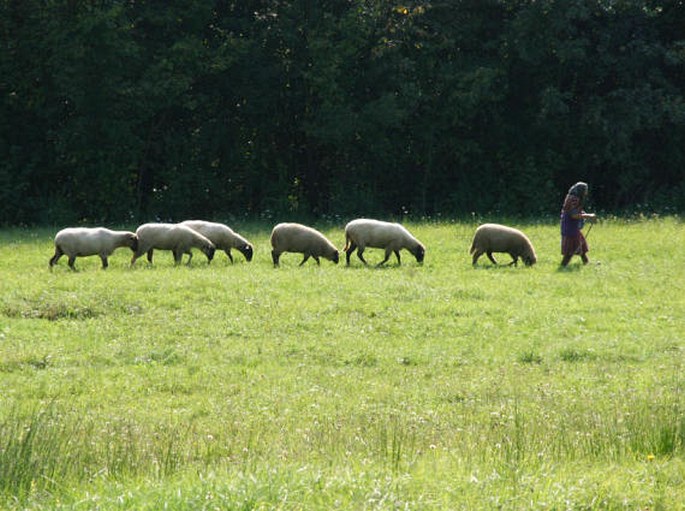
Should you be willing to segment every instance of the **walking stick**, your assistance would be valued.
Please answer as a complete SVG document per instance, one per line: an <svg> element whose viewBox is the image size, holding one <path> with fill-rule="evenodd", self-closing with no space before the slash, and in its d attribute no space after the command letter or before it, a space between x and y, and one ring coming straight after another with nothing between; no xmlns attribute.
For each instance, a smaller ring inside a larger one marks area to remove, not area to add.
<svg viewBox="0 0 685 511"><path fill-rule="evenodd" d="M584 236L586 240L589 236L591 230L594 224L594 222L592 222L587 232Z"/></svg>
<svg viewBox="0 0 685 511"><path fill-rule="evenodd" d="M585 233L584 237L587 242L587 238L588 238L592 228L594 224L594 222L592 222L589 227L586 234ZM579 245L575 252L577 255L581 254L582 246L583 245Z"/></svg>

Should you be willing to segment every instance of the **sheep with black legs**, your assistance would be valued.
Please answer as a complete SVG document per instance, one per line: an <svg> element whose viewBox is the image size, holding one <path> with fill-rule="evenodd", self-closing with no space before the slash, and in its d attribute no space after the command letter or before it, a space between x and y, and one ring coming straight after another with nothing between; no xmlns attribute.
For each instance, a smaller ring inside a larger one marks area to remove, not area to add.
<svg viewBox="0 0 685 511"><path fill-rule="evenodd" d="M535 264L537 260L536 254L533 245L525 234L517 229L498 224L488 223L478 227L475 233L470 250L472 257L472 264L475 266L480 256L485 253L493 264L498 264L492 254L495 252L500 253L507 253L511 256L513 260L509 265L516 265L519 257L523 260L524 264L528 266Z"/></svg>
<svg viewBox="0 0 685 511"><path fill-rule="evenodd" d="M188 220L180 223L198 232L210 240L215 246L217 250L223 250L226 254L231 262L234 262L230 249L235 249L242 253L246 261L251 262L253 255L253 246L243 237L224 224L200 220Z"/></svg>
<svg viewBox="0 0 685 511"><path fill-rule="evenodd" d="M97 255L101 258L103 270L108 267L108 258L117 248L128 247L135 251L137 247L137 237L135 233L127 231L116 231L101 227L92 228L79 227L75 228L66 228L59 231L54 238L55 253L48 263L51 269L65 253L68 258L68 264L71 269L75 270L74 264L77 257L84 257Z"/></svg>
<svg viewBox="0 0 685 511"><path fill-rule="evenodd" d="M352 253L356 250L359 258L364 264L368 264L363 255L366 248L380 248L385 250L385 258L377 265L380 266L387 262L393 252L397 259L398 265L401 265L400 250L405 249L412 253L419 263L423 262L426 250L423 244L417 239L401 224L361 218L349 222L345 228L346 244L344 248L346 255L346 262L349 266Z"/></svg>
<svg viewBox="0 0 685 511"><path fill-rule="evenodd" d="M197 248L205 254L210 264L215 252L215 246L209 239L187 226L179 224L157 223L148 223L139 226L136 232L138 239L138 246L131 260L131 266L141 256L146 253L148 261L152 264L154 249L167 250L172 251L176 265L181 263L183 254L189 254L188 266L192 259L192 248Z"/></svg>
<svg viewBox="0 0 685 511"><path fill-rule="evenodd" d="M278 266L280 255L285 252L302 253L304 257L300 264L301 267L310 257L314 258L319 265L321 256L337 264L339 260L339 254L337 248L322 234L318 231L310 227L296 223L279 223L273 228L270 239L272 247L272 258L274 266Z"/></svg>

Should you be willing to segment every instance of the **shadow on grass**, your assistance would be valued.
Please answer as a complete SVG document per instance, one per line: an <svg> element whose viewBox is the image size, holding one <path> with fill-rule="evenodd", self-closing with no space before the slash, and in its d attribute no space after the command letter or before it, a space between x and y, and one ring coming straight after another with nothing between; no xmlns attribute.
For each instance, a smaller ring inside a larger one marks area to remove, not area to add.
<svg viewBox="0 0 685 511"><path fill-rule="evenodd" d="M478 265L472 266L473 269L478 270L495 271L499 271L509 269L520 269L519 267L512 264L506 263L502 263L496 265L490 264ZM527 266L521 264L520 266L524 268Z"/></svg>
<svg viewBox="0 0 685 511"><path fill-rule="evenodd" d="M360 270L387 271L399 269L404 268L406 269L411 268L421 268L422 266L417 264L413 265L409 264L404 264L400 265L396 264L387 264L381 265L369 263L368 265L364 265L360 263L361 264L352 264L348 265L342 264L342 268L353 270Z"/></svg>
<svg viewBox="0 0 685 511"><path fill-rule="evenodd" d="M564 266L559 265L556 271L558 273L574 273L579 271L585 266L581 263L577 264L575 264Z"/></svg>

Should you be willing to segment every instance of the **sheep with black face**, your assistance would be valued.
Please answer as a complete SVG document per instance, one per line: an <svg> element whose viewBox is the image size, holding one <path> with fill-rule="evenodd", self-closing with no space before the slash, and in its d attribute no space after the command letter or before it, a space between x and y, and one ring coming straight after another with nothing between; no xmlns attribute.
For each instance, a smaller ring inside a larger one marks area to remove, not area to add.
<svg viewBox="0 0 685 511"><path fill-rule="evenodd" d="M272 247L272 258L274 266L278 266L280 255L285 252L302 253L304 257L299 266L304 264L310 257L314 258L319 265L321 256L337 264L339 260L339 253L336 247L320 232L310 227L296 223L279 223L273 228L270 239Z"/></svg>
<svg viewBox="0 0 685 511"><path fill-rule="evenodd" d="M485 253L493 264L498 264L493 255L494 252L503 253L507 253L511 256L513 260L509 265L516 265L519 257L523 260L524 264L528 266L535 264L537 260L536 254L533 245L525 234L517 229L498 224L488 223L478 227L475 233L470 250L472 257L472 264L475 266L480 256Z"/></svg>
<svg viewBox="0 0 685 511"><path fill-rule="evenodd" d="M200 220L188 220L180 223L198 232L210 240L215 246L217 250L223 250L226 254L231 262L234 262L230 249L235 249L242 253L246 261L251 262L253 255L253 246L248 241L225 224Z"/></svg>
<svg viewBox="0 0 685 511"><path fill-rule="evenodd" d="M58 262L62 255L68 255L68 264L71 269L75 270L74 264L77 257L84 257L97 255L101 258L103 270L108 267L108 258L116 248L127 247L134 251L137 249L138 239L135 233L127 231L116 231L101 227L92 228L77 227L61 229L56 235L54 240L55 252L48 265L51 269Z"/></svg>
<svg viewBox="0 0 685 511"><path fill-rule="evenodd" d="M397 259L398 265L401 264L400 250L406 249L416 258L417 262L422 263L424 259L426 250L423 244L417 239L401 224L361 218L349 222L345 228L346 245L343 250L346 254L346 261L349 266L352 253L356 250L359 258L364 264L368 264L363 255L366 248L380 248L385 250L385 257L378 265L382 265L387 262L393 252Z"/></svg>
<svg viewBox="0 0 685 511"><path fill-rule="evenodd" d="M187 226L178 224L156 223L149 223L139 226L136 232L138 239L138 246L131 260L131 266L141 256L146 253L148 261L152 263L154 249L167 250L172 251L176 265L181 263L183 254L189 254L188 266L192 259L192 248L197 248L205 254L209 263L213 258L215 251L215 246L209 239Z"/></svg>

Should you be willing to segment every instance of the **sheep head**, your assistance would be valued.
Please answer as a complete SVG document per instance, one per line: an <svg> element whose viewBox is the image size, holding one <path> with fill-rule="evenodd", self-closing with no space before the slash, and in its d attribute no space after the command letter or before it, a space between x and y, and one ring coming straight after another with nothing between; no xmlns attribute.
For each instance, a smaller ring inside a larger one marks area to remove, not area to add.
<svg viewBox="0 0 685 511"><path fill-rule="evenodd" d="M236 248L243 254L247 261L249 262L252 260L253 256L253 248L250 244L246 244L244 245Z"/></svg>
<svg viewBox="0 0 685 511"><path fill-rule="evenodd" d="M208 263L210 263L212 261L216 250L214 246L209 246L205 248L205 253L208 259Z"/></svg>
<svg viewBox="0 0 685 511"><path fill-rule="evenodd" d="M138 247L138 239L137 235L133 234L129 234L127 237L127 245L133 252L137 251Z"/></svg>
<svg viewBox="0 0 685 511"><path fill-rule="evenodd" d="M418 263L422 263L424 259L425 255L425 249L422 245L418 244L415 248L412 252L412 253L415 257Z"/></svg>
<svg viewBox="0 0 685 511"><path fill-rule="evenodd" d="M526 254L521 257L523 261L526 266L531 266L537 262L535 254Z"/></svg>

